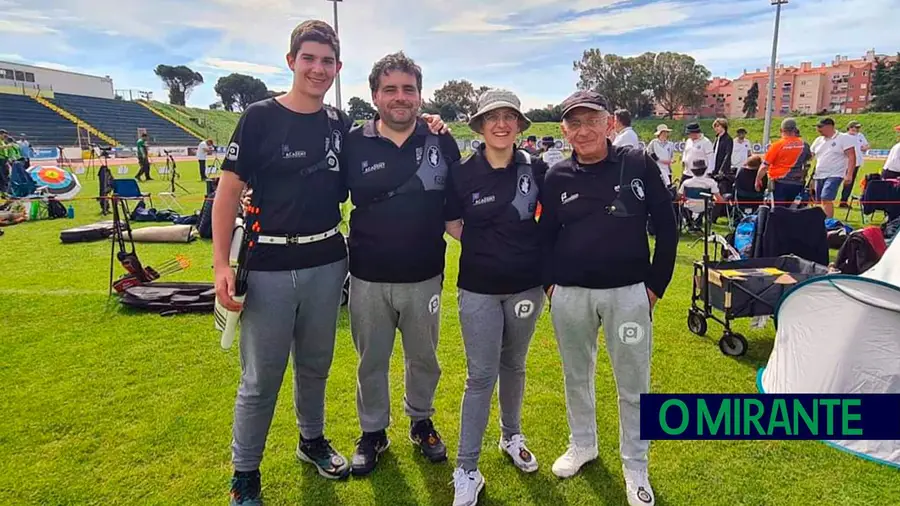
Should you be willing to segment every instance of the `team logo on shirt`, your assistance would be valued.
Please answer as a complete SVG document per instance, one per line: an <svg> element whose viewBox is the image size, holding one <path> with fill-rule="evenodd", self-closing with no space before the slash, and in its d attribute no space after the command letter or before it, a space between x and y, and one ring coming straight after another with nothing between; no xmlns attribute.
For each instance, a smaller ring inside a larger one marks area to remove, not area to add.
<svg viewBox="0 0 900 506"><path fill-rule="evenodd" d="M293 152L288 144L282 144L282 155L283 159L294 159L305 158L307 155L305 151L301 150L294 150Z"/></svg>
<svg viewBox="0 0 900 506"><path fill-rule="evenodd" d="M227 160L232 161L237 161L239 154L239 145L235 142L231 142L228 147L226 157Z"/></svg>
<svg viewBox="0 0 900 506"><path fill-rule="evenodd" d="M429 312L433 315L437 313L440 307L440 299L439 295L435 294L431 298L428 304L428 308Z"/></svg>
<svg viewBox="0 0 900 506"><path fill-rule="evenodd" d="M419 147L417 148L416 149L416 164L420 164L424 153L424 149L423 147Z"/></svg>
<svg viewBox="0 0 900 506"><path fill-rule="evenodd" d="M576 200L580 197L580 194L574 194L570 196L569 196L567 192L563 192L561 195L561 204L567 204Z"/></svg>
<svg viewBox="0 0 900 506"><path fill-rule="evenodd" d="M643 340L645 332L643 328L640 324L633 322L628 322L620 325L618 329L618 335L621 342L627 345L634 345L639 343Z"/></svg>
<svg viewBox="0 0 900 506"><path fill-rule="evenodd" d="M429 146L427 153L427 158L430 165L435 168L439 165L440 161L440 154L439 149L435 146Z"/></svg>
<svg viewBox="0 0 900 506"><path fill-rule="evenodd" d="M529 300L522 300L517 303L514 307L514 313L516 318L523 319L530 317L533 313L535 308L535 304Z"/></svg>
<svg viewBox="0 0 900 506"><path fill-rule="evenodd" d="M644 201L645 199L645 195L644 186L642 180L638 179L633 179L631 183L631 187L634 194L639 200Z"/></svg>
<svg viewBox="0 0 900 506"><path fill-rule="evenodd" d="M334 130L331 137L331 143L336 153L340 153L342 148L342 135L340 131ZM326 150L328 149L326 145Z"/></svg>
<svg viewBox="0 0 900 506"><path fill-rule="evenodd" d="M477 206L494 202L496 201L496 195L490 195L482 196L480 192L472 193L472 205Z"/></svg>
<svg viewBox="0 0 900 506"><path fill-rule="evenodd" d="M518 185L518 190L523 196L527 196L531 190L533 181L529 174L524 174L519 178Z"/></svg>

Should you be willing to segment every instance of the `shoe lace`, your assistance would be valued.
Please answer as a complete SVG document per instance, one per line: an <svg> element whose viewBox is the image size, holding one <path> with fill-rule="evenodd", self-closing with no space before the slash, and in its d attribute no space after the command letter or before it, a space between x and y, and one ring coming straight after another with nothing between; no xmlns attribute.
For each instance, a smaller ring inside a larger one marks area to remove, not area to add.
<svg viewBox="0 0 900 506"><path fill-rule="evenodd" d="M331 455L333 451L329 440L322 437L318 439L305 442L308 449L307 453L316 458L323 458Z"/></svg>
<svg viewBox="0 0 900 506"><path fill-rule="evenodd" d="M357 447L365 453L374 452L381 438L380 434L374 433L372 434L366 433L357 440Z"/></svg>
<svg viewBox="0 0 900 506"><path fill-rule="evenodd" d="M474 477L462 469L459 469L453 473L453 480L451 483L455 489L455 497L461 497L466 496L469 492L469 487L474 483Z"/></svg>
<svg viewBox="0 0 900 506"><path fill-rule="evenodd" d="M436 431L432 420L428 419L418 423L414 430L415 434L421 437L425 441L429 441L429 436L433 436L437 437L438 435Z"/></svg>

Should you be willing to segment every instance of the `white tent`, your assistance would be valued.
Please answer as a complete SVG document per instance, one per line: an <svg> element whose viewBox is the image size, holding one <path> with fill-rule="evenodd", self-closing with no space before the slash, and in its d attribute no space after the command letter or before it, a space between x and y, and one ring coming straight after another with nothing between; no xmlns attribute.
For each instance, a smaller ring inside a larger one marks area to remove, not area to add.
<svg viewBox="0 0 900 506"><path fill-rule="evenodd" d="M814 278L799 285L782 299L776 311L777 331L774 348L766 368L759 372L759 389L766 393L851 393L868 394L883 393L900 394L900 240L895 240L878 264L860 276L834 275ZM848 440L826 442L832 446L870 460L900 467L900 440L886 441Z"/></svg>

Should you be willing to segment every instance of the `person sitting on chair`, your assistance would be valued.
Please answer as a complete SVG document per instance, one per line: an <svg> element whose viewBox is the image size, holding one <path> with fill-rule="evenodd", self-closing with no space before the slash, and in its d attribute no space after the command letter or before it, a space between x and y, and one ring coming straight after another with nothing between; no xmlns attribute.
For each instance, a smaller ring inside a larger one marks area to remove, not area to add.
<svg viewBox="0 0 900 506"><path fill-rule="evenodd" d="M710 192L714 198L714 202L721 205L725 202L720 193L718 184L713 178L706 174L708 167L706 159L702 158L693 160L691 170L694 176L683 182L679 194L684 198L687 188L697 189ZM686 198L684 207L692 214L686 215L690 229L700 230L705 210L704 200L701 198Z"/></svg>

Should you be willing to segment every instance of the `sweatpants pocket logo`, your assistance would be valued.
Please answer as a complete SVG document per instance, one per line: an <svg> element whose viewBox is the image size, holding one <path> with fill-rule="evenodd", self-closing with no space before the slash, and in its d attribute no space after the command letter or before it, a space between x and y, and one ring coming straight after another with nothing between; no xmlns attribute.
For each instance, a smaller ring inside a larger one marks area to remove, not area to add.
<svg viewBox="0 0 900 506"><path fill-rule="evenodd" d="M530 317L533 313L535 308L535 304L529 300L522 300L517 303L514 307L514 313L517 319L524 319Z"/></svg>
<svg viewBox="0 0 900 506"><path fill-rule="evenodd" d="M429 312L433 315L437 313L439 309L440 305L440 297L437 293L431 297L431 298L428 304L428 308Z"/></svg>
<svg viewBox="0 0 900 506"><path fill-rule="evenodd" d="M640 324L633 322L627 322L620 325L618 329L618 337L623 344L630 345L635 345L639 343L643 340L645 332L643 328Z"/></svg>

